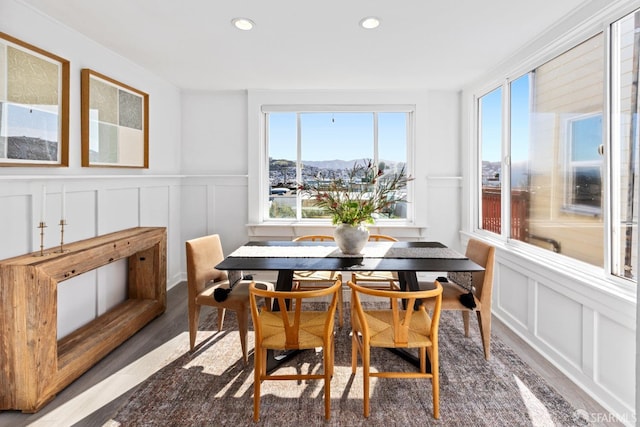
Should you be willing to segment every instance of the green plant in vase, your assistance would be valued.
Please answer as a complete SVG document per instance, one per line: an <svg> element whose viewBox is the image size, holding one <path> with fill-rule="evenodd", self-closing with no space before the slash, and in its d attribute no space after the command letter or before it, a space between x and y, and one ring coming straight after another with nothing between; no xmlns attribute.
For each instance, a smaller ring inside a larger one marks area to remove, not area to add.
<svg viewBox="0 0 640 427"><path fill-rule="evenodd" d="M376 214L382 214L391 210L396 203L406 201L406 184L413 179L407 175L404 165L399 171L385 173L383 164L377 166L370 160L365 159L361 162L355 162L352 168L347 172L346 176L335 176L329 179L323 179L319 177L314 182L302 185L300 189L303 193L308 194L313 205L320 208L331 216L333 224L339 225L333 233L338 245L345 254L358 254L367 242L369 234L366 224L374 223ZM360 241L341 247L342 234L352 237L358 236Z"/></svg>

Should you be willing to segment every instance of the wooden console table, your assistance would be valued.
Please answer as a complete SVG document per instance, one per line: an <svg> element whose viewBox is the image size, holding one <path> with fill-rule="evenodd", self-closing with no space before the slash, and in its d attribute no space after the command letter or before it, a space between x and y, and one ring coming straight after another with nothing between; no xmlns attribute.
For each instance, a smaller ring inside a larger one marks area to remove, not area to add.
<svg viewBox="0 0 640 427"><path fill-rule="evenodd" d="M166 307L166 229L162 227L137 227L65 245L63 254L56 248L48 249L43 257L37 252L0 261L0 410L17 409L26 412L37 412L60 391L157 316L164 312ZM128 299L65 337L57 341L57 283L124 258L128 258Z"/></svg>

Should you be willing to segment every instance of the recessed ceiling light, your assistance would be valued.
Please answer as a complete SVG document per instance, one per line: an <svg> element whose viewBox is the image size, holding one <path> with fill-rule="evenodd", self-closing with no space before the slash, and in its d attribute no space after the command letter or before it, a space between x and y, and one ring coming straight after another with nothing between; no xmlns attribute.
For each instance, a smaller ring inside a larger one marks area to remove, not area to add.
<svg viewBox="0 0 640 427"><path fill-rule="evenodd" d="M231 22L235 27L241 30L247 31L251 30L254 26L254 22L247 18L234 18Z"/></svg>
<svg viewBox="0 0 640 427"><path fill-rule="evenodd" d="M380 21L379 18L373 17L364 17L360 22L360 26L365 29L372 29L376 28L380 25Z"/></svg>

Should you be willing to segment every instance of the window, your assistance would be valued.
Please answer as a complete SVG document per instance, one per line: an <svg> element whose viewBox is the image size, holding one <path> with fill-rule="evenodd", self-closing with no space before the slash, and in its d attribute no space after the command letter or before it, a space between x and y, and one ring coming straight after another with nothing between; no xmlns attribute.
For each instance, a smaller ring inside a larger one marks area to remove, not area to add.
<svg viewBox="0 0 640 427"><path fill-rule="evenodd" d="M529 237L529 229L528 218L531 176L529 168L531 123L531 100L533 73L528 73L510 82L509 86L510 124L510 182L510 216L511 224L509 238L526 242Z"/></svg>
<svg viewBox="0 0 640 427"><path fill-rule="evenodd" d="M266 220L326 220L330 216L313 206L313 202L297 189L299 185L346 174L356 162L374 161L383 172L394 172L407 165L408 129L411 124L412 111L297 111L283 107L271 108L265 107L268 183L265 200L268 205L265 210ZM398 203L393 209L380 215L377 221L405 221L411 217L407 203Z"/></svg>
<svg viewBox="0 0 640 427"><path fill-rule="evenodd" d="M481 228L485 230L499 234L501 233L501 194L500 190L502 167L501 161L502 131L502 89L498 88L480 98L478 111L480 127L479 134L482 168Z"/></svg>
<svg viewBox="0 0 640 427"><path fill-rule="evenodd" d="M636 11L615 23L612 27L612 55L611 74L612 78L611 99L611 152L612 188L611 193L612 219L611 224L612 258L611 262L613 274L637 281L638 272L633 270L637 264L638 232L638 207L640 178L638 168L639 135L638 118L640 111L638 96L640 45L640 11Z"/></svg>
<svg viewBox="0 0 640 427"><path fill-rule="evenodd" d="M566 166L567 172L564 177L569 181L565 183L565 209L572 212L596 215L601 214L602 208L602 170L603 163L601 154L602 136L602 119L600 114L594 116L574 118L568 120L568 140L566 146L568 152L566 156Z"/></svg>
<svg viewBox="0 0 640 427"><path fill-rule="evenodd" d="M637 89L639 77L640 43L640 10L612 24L610 32L595 35L525 73L506 81L502 87L477 95L478 151L482 165L482 177L478 211L482 213L478 228L504 235L510 238L602 268L607 268L612 275L637 281L638 213L639 183L638 146L639 142L638 119L640 112ZM500 219L499 213L492 214L504 229L509 224L508 232L487 225L487 202L490 196L508 203L509 218ZM509 136L499 155L489 154L488 144L491 140L497 147L500 134ZM488 107L500 91L508 93L499 113ZM502 179L491 181L491 172L508 170L509 180ZM499 127L492 138L488 137L487 126ZM500 122L500 117L509 117L505 123Z"/></svg>

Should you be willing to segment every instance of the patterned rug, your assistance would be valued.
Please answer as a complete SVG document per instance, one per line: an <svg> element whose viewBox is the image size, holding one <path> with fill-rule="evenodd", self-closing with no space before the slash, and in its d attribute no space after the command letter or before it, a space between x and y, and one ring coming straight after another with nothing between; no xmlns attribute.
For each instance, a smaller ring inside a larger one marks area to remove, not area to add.
<svg viewBox="0 0 640 427"><path fill-rule="evenodd" d="M176 359L141 384L105 426L228 426L262 425L267 426L306 426L310 425L345 426L375 425L386 426L564 426L587 425L570 404L530 368L496 336L492 336L491 360L485 361L477 325L473 319L471 337L464 338L461 317L458 313L443 313L440 332L441 385L440 390L440 420L433 419L431 380L371 378L371 413L368 419L363 418L361 367L355 375L351 375L351 343L348 319L343 329L336 329L335 373L331 385L331 421L324 421L322 381L269 381L263 383L260 423L252 423L253 399L253 361L252 352L247 366L243 365L234 313L228 312L223 332L199 333L197 350L190 354L186 338ZM281 366L280 371L316 371L321 365L321 353L306 351L297 355ZM372 366L381 369L414 369L408 363L386 350L374 349L372 353ZM215 331L213 312L201 324L200 331ZM250 330L249 349L253 349L253 335ZM347 306L345 314L347 320L349 311Z"/></svg>

